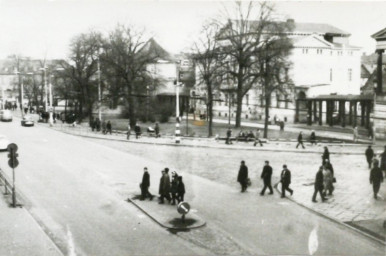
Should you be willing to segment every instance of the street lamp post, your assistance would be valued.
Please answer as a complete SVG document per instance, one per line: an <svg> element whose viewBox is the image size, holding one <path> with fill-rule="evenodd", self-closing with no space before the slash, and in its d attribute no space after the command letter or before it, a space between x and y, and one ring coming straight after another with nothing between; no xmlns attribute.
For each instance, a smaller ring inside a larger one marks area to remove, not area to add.
<svg viewBox="0 0 386 256"><path fill-rule="evenodd" d="M98 77L98 114L99 120L102 120L101 105L101 97L102 99L101 90L101 77L100 60L100 51L98 48L98 57L97 61Z"/></svg>
<svg viewBox="0 0 386 256"><path fill-rule="evenodd" d="M179 105L179 82L179 61L176 66L176 76L177 74L176 83L176 124L175 137L175 141L176 143L180 143L180 122Z"/></svg>

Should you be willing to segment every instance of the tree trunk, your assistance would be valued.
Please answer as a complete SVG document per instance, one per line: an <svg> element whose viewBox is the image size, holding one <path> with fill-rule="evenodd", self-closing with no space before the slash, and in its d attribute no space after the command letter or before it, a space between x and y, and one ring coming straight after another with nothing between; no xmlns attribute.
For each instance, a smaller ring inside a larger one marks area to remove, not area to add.
<svg viewBox="0 0 386 256"><path fill-rule="evenodd" d="M270 97L265 97L265 114L264 129L264 133L263 137L266 139L267 139L268 133L268 125L269 115L269 111Z"/></svg>
<svg viewBox="0 0 386 256"><path fill-rule="evenodd" d="M235 127L239 127L241 126L241 122L242 106L242 102L243 96L242 98L242 93L241 89L238 89L237 93L237 97L236 102L237 103L236 110L236 120Z"/></svg>

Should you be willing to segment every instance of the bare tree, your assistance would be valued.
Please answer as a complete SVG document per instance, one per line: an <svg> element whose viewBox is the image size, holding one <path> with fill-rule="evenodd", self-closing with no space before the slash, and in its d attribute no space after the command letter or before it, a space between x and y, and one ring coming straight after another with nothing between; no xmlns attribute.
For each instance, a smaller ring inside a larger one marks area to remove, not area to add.
<svg viewBox="0 0 386 256"><path fill-rule="evenodd" d="M194 51L193 57L195 64L199 71L199 83L204 84L207 92L207 97L206 102L208 113L208 137L211 137L213 134L212 128L213 120L213 109L214 93L218 90L221 83L222 77L224 73L223 68L224 54L222 54L216 36L219 32L218 25L214 23L210 23L212 24L204 25L201 37L195 42L193 51Z"/></svg>
<svg viewBox="0 0 386 256"><path fill-rule="evenodd" d="M222 25L222 29L218 36L219 39L222 43L224 53L228 55L230 59L229 72L236 84L236 102L237 106L236 113L236 127L240 126L241 122L242 104L243 98L248 91L259 81L264 74L261 71L261 62L260 58L262 54L266 49L265 44L278 36L278 30L272 31L276 26L280 26L281 23L275 23L273 16L273 6L266 2L251 2L247 3L243 2L235 2L234 15L231 15L226 9L226 23ZM281 32L285 32L284 28Z"/></svg>
<svg viewBox="0 0 386 256"><path fill-rule="evenodd" d="M84 108L87 116L92 117L93 105L97 100L97 83L96 79L97 69L97 63L102 40L102 34L92 31L91 32L78 35L72 41L70 48L70 62L63 66L65 69L65 73L71 78L78 93L78 99L79 103L78 110L81 118L83 116Z"/></svg>
<svg viewBox="0 0 386 256"><path fill-rule="evenodd" d="M150 75L146 68L148 64L156 61L159 56L157 52L149 52L148 46L149 38L147 38L144 30L137 31L134 27L118 25L110 34L104 45L104 52L101 57L107 68L109 68L119 81L123 83L125 87L124 93L125 93L128 105L129 116L131 125L135 124L137 118L136 107L136 96L142 94L146 89L146 84L150 77Z"/></svg>

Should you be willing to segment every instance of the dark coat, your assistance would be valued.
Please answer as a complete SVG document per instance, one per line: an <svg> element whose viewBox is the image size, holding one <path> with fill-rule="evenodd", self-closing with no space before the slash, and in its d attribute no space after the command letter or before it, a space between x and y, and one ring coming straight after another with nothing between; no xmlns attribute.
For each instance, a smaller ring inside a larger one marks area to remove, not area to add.
<svg viewBox="0 0 386 256"><path fill-rule="evenodd" d="M185 187L183 182L181 181L178 182L177 192L180 196L181 195L185 194Z"/></svg>
<svg viewBox="0 0 386 256"><path fill-rule="evenodd" d="M323 178L324 180L323 172L324 171L320 170L316 173L315 182L315 187L316 189L320 189L323 188Z"/></svg>
<svg viewBox="0 0 386 256"><path fill-rule="evenodd" d="M373 183L378 184L382 182L383 182L384 178L383 177L382 170L380 168L376 167L372 168L372 169L370 173L370 183L373 184Z"/></svg>
<svg viewBox="0 0 386 256"><path fill-rule="evenodd" d="M173 193L177 193L178 189L178 182L177 177L174 177L172 180L171 184L171 188L170 192Z"/></svg>
<svg viewBox="0 0 386 256"><path fill-rule="evenodd" d="M106 127L108 130L111 130L112 126L110 122L107 122Z"/></svg>
<svg viewBox="0 0 386 256"><path fill-rule="evenodd" d="M231 137L232 133L233 132L229 129L228 128L226 135L227 133L227 137Z"/></svg>
<svg viewBox="0 0 386 256"><path fill-rule="evenodd" d="M241 183L242 182L246 182L246 181L248 177L248 170L247 166L243 165L244 166L240 166L239 172L238 174L237 181Z"/></svg>
<svg viewBox="0 0 386 256"><path fill-rule="evenodd" d="M381 170L386 170L386 151L385 151L379 156L381 156L381 160L380 167Z"/></svg>
<svg viewBox="0 0 386 256"><path fill-rule="evenodd" d="M164 176L162 175L160 179L159 190L159 194L162 195L164 191L163 189L164 185L163 186L164 180Z"/></svg>
<svg viewBox="0 0 386 256"><path fill-rule="evenodd" d="M369 148L367 148L367 151L366 149L365 153L367 160L371 160L374 156L374 152L373 149Z"/></svg>
<svg viewBox="0 0 386 256"><path fill-rule="evenodd" d="M271 166L267 165L265 166L264 166L261 176L261 177L264 181L265 182L270 182L271 180L272 173L273 171Z"/></svg>
<svg viewBox="0 0 386 256"><path fill-rule="evenodd" d="M171 186L170 179L169 175L167 174L166 173L163 177L163 186L162 191L163 189L164 194L170 193Z"/></svg>
<svg viewBox="0 0 386 256"><path fill-rule="evenodd" d="M287 170L284 169L281 174L281 179L280 181L284 184L288 184L288 186L291 182L291 174L290 170L287 169Z"/></svg>
<svg viewBox="0 0 386 256"><path fill-rule="evenodd" d="M148 172L146 172L148 171L144 172L142 180L142 186L145 187L150 187L150 176Z"/></svg>
<svg viewBox="0 0 386 256"><path fill-rule="evenodd" d="M302 142L303 140L303 138L302 134L299 133L298 138L298 142Z"/></svg>
<svg viewBox="0 0 386 256"><path fill-rule="evenodd" d="M317 140L316 139L316 137L315 132L312 132L310 136L310 140L313 141Z"/></svg>

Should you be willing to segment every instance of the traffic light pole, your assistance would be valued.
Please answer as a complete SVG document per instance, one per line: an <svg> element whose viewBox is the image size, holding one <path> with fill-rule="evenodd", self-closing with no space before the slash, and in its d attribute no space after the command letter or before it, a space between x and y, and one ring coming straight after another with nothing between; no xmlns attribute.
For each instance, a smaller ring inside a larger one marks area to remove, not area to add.
<svg viewBox="0 0 386 256"><path fill-rule="evenodd" d="M18 149L17 145L13 143L12 143L8 145L7 149L9 153L8 155L9 159L8 163L11 168L12 168L13 172L13 176L12 193L12 206L15 207L16 207L16 196L15 173L15 169L18 165L19 163L17 157L18 157L18 153L16 153Z"/></svg>
<svg viewBox="0 0 386 256"><path fill-rule="evenodd" d="M12 195L12 203L13 207L16 207L16 195L15 180L15 172L14 168L12 168L13 170L13 180Z"/></svg>

